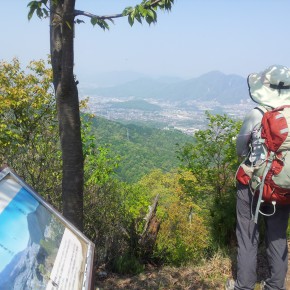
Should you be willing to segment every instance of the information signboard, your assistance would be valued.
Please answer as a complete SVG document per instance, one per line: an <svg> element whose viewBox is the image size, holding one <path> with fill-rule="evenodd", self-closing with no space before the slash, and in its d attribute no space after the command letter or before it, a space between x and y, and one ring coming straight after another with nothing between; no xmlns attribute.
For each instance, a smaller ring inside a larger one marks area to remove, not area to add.
<svg viewBox="0 0 290 290"><path fill-rule="evenodd" d="M0 289L19 289L72 290L90 290L92 286L92 279L94 248L93 243L88 239L70 223L17 175L9 167L0 169Z"/></svg>

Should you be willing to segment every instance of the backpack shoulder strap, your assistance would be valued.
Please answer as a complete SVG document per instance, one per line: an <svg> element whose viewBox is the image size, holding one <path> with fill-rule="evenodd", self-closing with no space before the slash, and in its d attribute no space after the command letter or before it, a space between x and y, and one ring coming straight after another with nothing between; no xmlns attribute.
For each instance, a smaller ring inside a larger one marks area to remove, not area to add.
<svg viewBox="0 0 290 290"><path fill-rule="evenodd" d="M258 106L253 109L255 109L259 110L262 114L263 116L264 114L265 113L269 111L271 110L266 108L267 107L262 106Z"/></svg>

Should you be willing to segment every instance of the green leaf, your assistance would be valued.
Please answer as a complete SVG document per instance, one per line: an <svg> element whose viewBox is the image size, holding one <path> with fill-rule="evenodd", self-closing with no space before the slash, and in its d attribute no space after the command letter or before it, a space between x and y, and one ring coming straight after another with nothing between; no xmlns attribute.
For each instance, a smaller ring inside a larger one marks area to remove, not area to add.
<svg viewBox="0 0 290 290"><path fill-rule="evenodd" d="M42 9L44 14L45 14L45 17L48 17L49 13L48 13L47 9L44 8Z"/></svg>
<svg viewBox="0 0 290 290"><path fill-rule="evenodd" d="M174 0L164 0L165 5L165 9L167 10L171 10L172 6L173 3L174 5Z"/></svg>
<svg viewBox="0 0 290 290"><path fill-rule="evenodd" d="M34 13L35 9L30 9L28 15L28 20L32 20L31 19Z"/></svg>
<svg viewBox="0 0 290 290"><path fill-rule="evenodd" d="M140 23L142 24L142 22L141 15L139 13L135 15L135 19Z"/></svg>
<svg viewBox="0 0 290 290"><path fill-rule="evenodd" d="M109 30L109 26L105 20L97 18L98 17L92 17L91 20L91 22L93 26L97 25L103 29L103 30L107 30L105 29Z"/></svg>
<svg viewBox="0 0 290 290"><path fill-rule="evenodd" d="M126 16L130 14L133 10L133 8L131 7L127 7L123 10L122 15L125 16Z"/></svg>
<svg viewBox="0 0 290 290"><path fill-rule="evenodd" d="M133 13L132 13L128 15L128 21L131 26L133 26L134 22L134 18Z"/></svg>
<svg viewBox="0 0 290 290"><path fill-rule="evenodd" d="M151 9L147 9L147 14L145 18L148 24L150 25L152 22L155 23L157 19L157 15L155 11Z"/></svg>
<svg viewBox="0 0 290 290"><path fill-rule="evenodd" d="M78 24L82 23L86 23L82 20L78 19L77 18L75 22Z"/></svg>
<svg viewBox="0 0 290 290"><path fill-rule="evenodd" d="M30 20L32 17L34 13L37 8L37 1L32 1L28 3L27 7L29 7L28 19Z"/></svg>
<svg viewBox="0 0 290 290"><path fill-rule="evenodd" d="M98 18L92 17L91 19L91 23L94 27L97 23L98 21Z"/></svg>
<svg viewBox="0 0 290 290"><path fill-rule="evenodd" d="M32 1L28 3L27 7L29 7L28 19L30 20L35 12L39 18L47 17L49 14L49 12L47 8L42 8L43 5L47 5L48 0L43 0L41 1Z"/></svg>
<svg viewBox="0 0 290 290"><path fill-rule="evenodd" d="M152 9L148 9L147 13L148 11L148 16L150 16L154 22L155 20L156 22L157 17L157 13L153 10Z"/></svg>
<svg viewBox="0 0 290 290"><path fill-rule="evenodd" d="M138 6L138 10L140 14L144 17L147 15L147 10L143 7L145 6L139 5Z"/></svg>
<svg viewBox="0 0 290 290"><path fill-rule="evenodd" d="M43 13L41 8L38 7L36 10L37 15L40 19L41 18L43 17Z"/></svg>

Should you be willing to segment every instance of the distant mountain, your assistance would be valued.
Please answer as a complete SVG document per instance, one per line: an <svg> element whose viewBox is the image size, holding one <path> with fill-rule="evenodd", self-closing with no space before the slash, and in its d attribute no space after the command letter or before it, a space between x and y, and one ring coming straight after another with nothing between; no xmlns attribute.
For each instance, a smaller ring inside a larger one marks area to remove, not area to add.
<svg viewBox="0 0 290 290"><path fill-rule="evenodd" d="M168 86L171 86L171 84L163 80L157 80L149 78L142 78L135 80L122 84L116 86L101 88L97 88L89 91L95 95L98 95L110 97L125 98L135 96L133 97L145 99L150 98L154 98L158 99L161 94L165 91ZM176 82L173 83L176 84Z"/></svg>
<svg viewBox="0 0 290 290"><path fill-rule="evenodd" d="M40 206L38 206L36 210L28 215L27 217L28 227L30 238L32 243L39 244L42 239L44 239L44 232L46 228L46 227L49 223L51 218L51 214L44 207Z"/></svg>
<svg viewBox="0 0 290 290"><path fill-rule="evenodd" d="M240 101L248 99L248 89L246 79L240 76L232 74L226 75L218 71L213 71L199 77L186 80L181 80L173 79L172 81L168 81L168 79L160 79L142 78L118 85L110 87L96 88L88 92L90 96L97 96L124 98L133 97L145 99L152 98L162 100L174 101L174 102L178 101L182 103L194 100L197 101L211 101L215 100L221 104L231 104L240 103ZM82 91L86 94L86 89Z"/></svg>
<svg viewBox="0 0 290 290"><path fill-rule="evenodd" d="M120 85L126 83L144 78L153 78L161 82L167 83L171 83L176 82L183 80L182 78L178 77L170 76L152 77L152 75L148 76L147 74L131 71L117 71L97 73L93 73L89 71L87 72L83 72L77 75L77 79L79 80L79 88L81 89L105 87L110 87Z"/></svg>
<svg viewBox="0 0 290 290"><path fill-rule="evenodd" d="M34 212L28 214L27 217L29 236L30 238L27 247L22 251L16 254L7 266L3 270L0 274L0 289L46 289L46 284L43 278L40 274L38 266L40 257L42 255L41 250L43 250L40 245L40 241L44 238L44 233L47 226L51 218L51 214L45 209L41 206L38 206Z"/></svg>
<svg viewBox="0 0 290 290"><path fill-rule="evenodd" d="M248 89L246 79L240 76L236 75L226 75L218 71L214 71L203 75L197 78L191 79L171 86L169 90L165 92L168 99L173 100L179 99L185 101L191 100L210 101L215 100L222 104L230 104L239 103L242 99L246 100L249 96L248 93Z"/></svg>
<svg viewBox="0 0 290 290"><path fill-rule="evenodd" d="M0 289L37 289L41 290L47 288L42 278L36 273L39 271L38 266L37 260L35 258L38 254L40 249L39 245L29 241L26 249L18 253L14 256L12 260L0 274Z"/></svg>

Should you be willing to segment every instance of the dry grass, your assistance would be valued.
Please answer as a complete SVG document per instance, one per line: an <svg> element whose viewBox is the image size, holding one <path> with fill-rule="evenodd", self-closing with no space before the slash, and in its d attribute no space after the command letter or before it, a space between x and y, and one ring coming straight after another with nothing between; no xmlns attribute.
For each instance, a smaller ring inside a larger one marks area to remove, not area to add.
<svg viewBox="0 0 290 290"><path fill-rule="evenodd" d="M110 274L103 280L97 278L95 285L98 290L121 290L125 289L136 290L223 290L225 282L228 278L232 278L235 274L235 259L236 253L232 252L232 257L225 256L219 253L214 256L211 260L203 262L202 265L197 266L195 265L184 267L167 267L157 268L155 267L147 268L144 273L134 276L129 276ZM268 264L265 255L265 249L263 244L258 253L258 267L257 271L258 277L258 282L255 289L256 290L260 289L260 281L265 280L268 275ZM290 289L290 270L285 280L287 289ZM288 248L290 251L290 241L288 241ZM290 260L289 262L289 270L290 268Z"/></svg>
<svg viewBox="0 0 290 290"><path fill-rule="evenodd" d="M173 268L175 267L167 267L147 269L144 273L134 276L123 276L112 274L102 281L98 280L96 282L96 289L105 290L120 289L143 290L147 289L154 290L168 290L172 289L177 290L201 290L224 289L224 284L227 278L231 277L232 273L231 266L231 259L218 254L209 261L201 266L192 266Z"/></svg>
<svg viewBox="0 0 290 290"><path fill-rule="evenodd" d="M161 268L152 267L147 269L144 273L134 276L110 274L104 280L98 279L96 281L96 289L103 290L120 290L124 289L137 290L220 290L224 289L224 284L228 278L234 278L236 270L235 267L236 263L235 260L236 254L234 251L231 257L217 253L213 258L208 261L204 261L201 265L194 265L183 267L170 267L166 266ZM258 253L258 267L257 272L258 276L258 280L255 290L260 289L260 282L268 276L268 266L263 246ZM289 277L286 282L288 287L289 281Z"/></svg>

